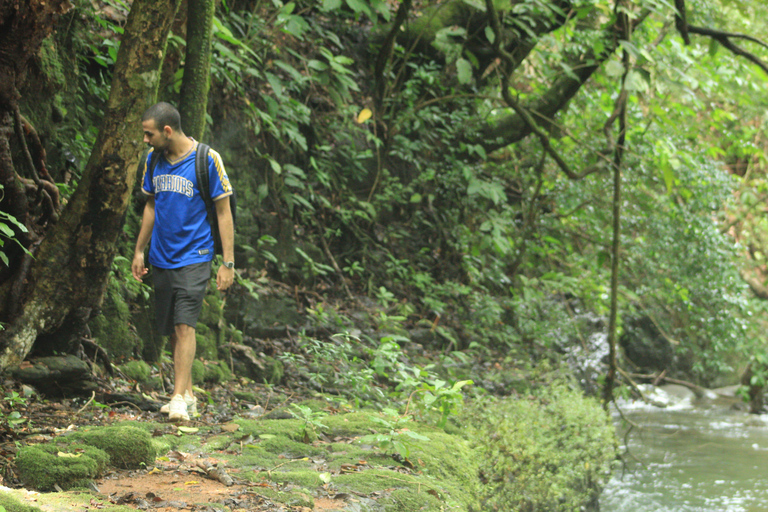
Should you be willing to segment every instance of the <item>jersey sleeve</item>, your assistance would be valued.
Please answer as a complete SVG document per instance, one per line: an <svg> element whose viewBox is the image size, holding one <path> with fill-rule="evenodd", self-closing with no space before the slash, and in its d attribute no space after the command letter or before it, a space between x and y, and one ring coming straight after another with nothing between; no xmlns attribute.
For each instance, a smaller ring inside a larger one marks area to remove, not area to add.
<svg viewBox="0 0 768 512"><path fill-rule="evenodd" d="M209 178L211 198L216 201L225 197L232 195L233 191L232 187L225 170L222 159L218 152L211 149L209 152Z"/></svg>
<svg viewBox="0 0 768 512"><path fill-rule="evenodd" d="M151 158L153 154L154 149L151 148L143 162L142 181L142 191L145 195L154 196L154 185L147 172Z"/></svg>

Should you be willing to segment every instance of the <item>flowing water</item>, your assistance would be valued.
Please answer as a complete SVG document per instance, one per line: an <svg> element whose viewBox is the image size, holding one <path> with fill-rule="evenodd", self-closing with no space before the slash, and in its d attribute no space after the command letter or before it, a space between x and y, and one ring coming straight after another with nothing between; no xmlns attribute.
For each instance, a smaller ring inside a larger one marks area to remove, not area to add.
<svg viewBox="0 0 768 512"><path fill-rule="evenodd" d="M731 407L738 400L711 393L700 401L677 389L659 395L670 403L669 407L661 408L635 404L623 404L624 416L639 426L632 428L626 440L629 453L625 455L626 471L617 470L600 499L600 512L768 512L768 415L752 415ZM616 413L615 418L621 433L626 432L625 424Z"/></svg>

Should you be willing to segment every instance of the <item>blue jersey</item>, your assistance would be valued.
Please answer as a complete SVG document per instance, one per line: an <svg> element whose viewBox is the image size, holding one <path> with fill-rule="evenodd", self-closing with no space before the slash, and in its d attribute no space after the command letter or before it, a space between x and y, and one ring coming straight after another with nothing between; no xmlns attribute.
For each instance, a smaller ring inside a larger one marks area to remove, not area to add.
<svg viewBox="0 0 768 512"><path fill-rule="evenodd" d="M155 198L155 218L149 254L149 262L156 267L170 269L212 260L214 255L214 242L205 205L197 182L195 165L197 146L196 142L193 150L178 161L170 162L163 155L158 160L151 180L147 171L152 153L152 149L145 160L142 191ZM219 154L211 149L208 158L210 193L215 202L232 194L232 189Z"/></svg>

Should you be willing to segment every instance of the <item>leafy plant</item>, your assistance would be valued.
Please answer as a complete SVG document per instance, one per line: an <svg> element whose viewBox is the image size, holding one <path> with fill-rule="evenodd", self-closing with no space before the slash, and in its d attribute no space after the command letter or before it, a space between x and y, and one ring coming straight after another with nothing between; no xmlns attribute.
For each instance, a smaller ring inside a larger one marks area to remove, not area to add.
<svg viewBox="0 0 768 512"><path fill-rule="evenodd" d="M11 410L8 414L4 415L0 411L0 419L4 420L11 427L27 422L28 418L23 417L20 411L16 410L21 407L25 407L28 400L17 392L12 391L5 394L3 400L8 403Z"/></svg>
<svg viewBox="0 0 768 512"><path fill-rule="evenodd" d="M408 460L410 456L412 447L418 442L429 441L428 437L411 430L406 427L410 421L410 416L400 416L396 410L389 408L385 408L380 415L375 415L369 416L370 420L385 428L386 432L367 435L359 439L360 443L371 444L386 452L391 451L400 455L404 460Z"/></svg>
<svg viewBox="0 0 768 512"><path fill-rule="evenodd" d="M27 228L11 215L0 211L0 259L7 267L9 264L9 260L7 254L2 248L5 246L6 242L15 242L26 254L31 255L31 254L19 241L16 237L16 233L14 228L24 233L28 232ZM2 185L0 185L0 193L2 190Z"/></svg>
<svg viewBox="0 0 768 512"><path fill-rule="evenodd" d="M310 407L299 404L294 403L290 404L292 408L287 411L295 418L303 421L303 438L305 443L309 443L312 438L316 437L318 429L327 429L328 427L320 422L323 417L327 416L327 413L320 411L313 411Z"/></svg>

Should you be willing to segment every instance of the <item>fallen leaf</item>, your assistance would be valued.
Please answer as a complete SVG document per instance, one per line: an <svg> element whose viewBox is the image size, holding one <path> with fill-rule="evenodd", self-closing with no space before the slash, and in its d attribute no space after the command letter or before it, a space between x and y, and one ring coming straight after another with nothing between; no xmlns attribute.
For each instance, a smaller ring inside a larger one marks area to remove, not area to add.
<svg viewBox="0 0 768 512"><path fill-rule="evenodd" d="M233 432L238 431L240 427L241 426L235 423L229 423L227 424L226 424L221 427L223 431L229 432Z"/></svg>

